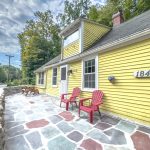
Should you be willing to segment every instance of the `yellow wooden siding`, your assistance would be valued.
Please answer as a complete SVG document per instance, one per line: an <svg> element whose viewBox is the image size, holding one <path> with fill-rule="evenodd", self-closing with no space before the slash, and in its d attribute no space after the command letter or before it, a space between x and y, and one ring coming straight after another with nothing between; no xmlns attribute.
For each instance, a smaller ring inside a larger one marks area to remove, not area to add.
<svg viewBox="0 0 150 150"><path fill-rule="evenodd" d="M76 61L78 62L70 63L69 65L69 69L72 69L73 71L73 73L68 76L68 92L72 92L72 89L75 87L81 87L81 61Z"/></svg>
<svg viewBox="0 0 150 150"><path fill-rule="evenodd" d="M72 43L65 47L64 48L63 55L63 59L65 59L75 55L79 53L80 53L79 48L79 40L76 40L76 41Z"/></svg>
<svg viewBox="0 0 150 150"><path fill-rule="evenodd" d="M68 78L68 92L72 92L73 88L77 87L81 88L82 76L82 61L77 61L69 64L69 68L73 70L73 74L71 74ZM82 90L80 97L84 97L82 98L87 97L91 97L91 94L93 93L89 92L83 92Z"/></svg>
<svg viewBox="0 0 150 150"><path fill-rule="evenodd" d="M84 22L84 29L83 34L84 32L83 37L83 50L84 50L86 49L94 43L109 31L110 29L106 27L94 24L88 22Z"/></svg>
<svg viewBox="0 0 150 150"><path fill-rule="evenodd" d="M36 86L39 90L40 93L45 93L46 91L46 72L44 72L44 84L43 85L39 85L38 83L39 77L39 73L36 73Z"/></svg>
<svg viewBox="0 0 150 150"><path fill-rule="evenodd" d="M59 83L60 79L60 67L57 67L57 86L53 86L52 83L52 74L53 72L51 67L48 71L47 69L47 78L46 89L46 93L52 95L50 96L54 96L59 97L59 87L60 81Z"/></svg>
<svg viewBox="0 0 150 150"><path fill-rule="evenodd" d="M135 78L133 75L134 72L140 70L149 70L150 68L149 64L150 62L150 42L149 40L145 40L145 41L138 43L119 49L114 50L100 54L99 57L99 89L103 90L105 95L104 99L104 103L102 108L103 110L111 112L118 115L118 116L122 116L129 119L140 122L144 124L150 125L150 78ZM109 76L111 75L115 76L116 80L114 84L110 83L108 80L108 76Z"/></svg>

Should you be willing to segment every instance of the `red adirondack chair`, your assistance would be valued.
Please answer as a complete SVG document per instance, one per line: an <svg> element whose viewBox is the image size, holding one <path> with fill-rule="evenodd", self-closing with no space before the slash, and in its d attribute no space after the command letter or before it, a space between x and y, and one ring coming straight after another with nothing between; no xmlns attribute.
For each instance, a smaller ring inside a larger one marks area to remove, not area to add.
<svg viewBox="0 0 150 150"><path fill-rule="evenodd" d="M94 90L96 91L93 91L92 96L92 98L86 98L80 99L79 106L79 118L80 116L80 112L81 110L86 112L89 113L90 121L90 123L93 123L93 113L96 111L98 111L100 115L101 118L101 114L99 108L99 106L102 104L103 100L102 102L103 95L104 95L102 91L98 90ZM83 102L88 100L89 100L90 100L91 104L90 106L84 106Z"/></svg>
<svg viewBox="0 0 150 150"><path fill-rule="evenodd" d="M77 105L76 98L80 96L80 90L81 92L80 88L76 87L77 88L74 88L72 93L68 93L64 94L61 95L60 107L61 107L61 103L64 102L66 105L66 109L68 112L69 104L70 103L75 103L77 107ZM68 98L65 97L68 95L70 95L70 97Z"/></svg>

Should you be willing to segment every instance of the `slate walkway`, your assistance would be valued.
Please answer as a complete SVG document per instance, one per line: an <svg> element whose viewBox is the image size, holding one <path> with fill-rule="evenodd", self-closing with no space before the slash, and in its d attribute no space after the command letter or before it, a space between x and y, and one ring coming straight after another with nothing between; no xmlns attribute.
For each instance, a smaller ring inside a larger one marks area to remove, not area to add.
<svg viewBox="0 0 150 150"><path fill-rule="evenodd" d="M136 124L132 124L128 122L107 116L103 114L100 121L98 114L95 114L94 124L90 124L87 119L87 114L81 112L81 118L78 117L77 113L77 109L66 112L64 108L59 108L59 101L52 97L46 95L30 96L26 97L20 94L16 94L8 97L6 97L5 123L6 137L6 145L5 150L135 150L150 150L150 129Z"/></svg>

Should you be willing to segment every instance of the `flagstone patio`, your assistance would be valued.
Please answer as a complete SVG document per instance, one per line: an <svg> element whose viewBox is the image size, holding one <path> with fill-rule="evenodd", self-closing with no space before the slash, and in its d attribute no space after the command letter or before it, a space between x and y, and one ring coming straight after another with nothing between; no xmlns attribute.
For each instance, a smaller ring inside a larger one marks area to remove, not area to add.
<svg viewBox="0 0 150 150"><path fill-rule="evenodd" d="M6 97L5 122L6 141L5 150L69 150L135 150L150 150L150 129L143 126L140 126L117 118L113 118L102 113L102 117L101 121L98 115L99 114L95 114L94 124L90 124L88 121L87 114L81 112L81 118L78 117L76 107L74 110L70 109L70 111L66 112L64 107L60 108L59 105L59 100L53 97L47 95L27 96L27 97L21 94L17 94L10 96Z"/></svg>

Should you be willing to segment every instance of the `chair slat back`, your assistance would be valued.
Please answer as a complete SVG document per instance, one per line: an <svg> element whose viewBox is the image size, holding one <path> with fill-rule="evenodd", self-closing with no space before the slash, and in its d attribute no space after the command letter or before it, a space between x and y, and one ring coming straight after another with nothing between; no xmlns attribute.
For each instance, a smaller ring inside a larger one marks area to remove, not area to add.
<svg viewBox="0 0 150 150"><path fill-rule="evenodd" d="M102 99L104 94L103 93L101 90L95 90L94 92L93 90L92 99L92 104L102 103Z"/></svg>
<svg viewBox="0 0 150 150"><path fill-rule="evenodd" d="M77 88L74 88L72 93L72 97L76 97L75 98L79 96L81 91L80 88L76 87Z"/></svg>

